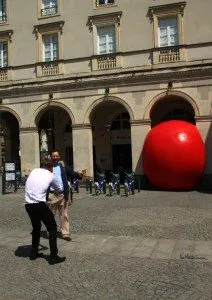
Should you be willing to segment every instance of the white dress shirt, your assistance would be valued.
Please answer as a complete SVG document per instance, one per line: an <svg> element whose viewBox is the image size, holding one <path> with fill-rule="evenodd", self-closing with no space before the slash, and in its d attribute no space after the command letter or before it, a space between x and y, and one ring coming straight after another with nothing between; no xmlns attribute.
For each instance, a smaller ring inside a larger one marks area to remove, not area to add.
<svg viewBox="0 0 212 300"><path fill-rule="evenodd" d="M48 188L52 185L55 191L61 192L60 184L57 181L54 175L54 174L47 170L42 168L37 168L33 170L32 170L27 179L25 187L25 202L28 204L36 203L41 202L46 202L46 195Z"/></svg>

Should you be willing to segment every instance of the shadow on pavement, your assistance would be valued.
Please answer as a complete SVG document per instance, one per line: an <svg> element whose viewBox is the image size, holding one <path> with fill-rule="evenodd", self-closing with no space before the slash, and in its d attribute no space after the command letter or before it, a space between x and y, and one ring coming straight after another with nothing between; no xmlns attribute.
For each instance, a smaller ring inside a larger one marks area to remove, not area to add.
<svg viewBox="0 0 212 300"><path fill-rule="evenodd" d="M22 245L24 246L19 246L15 251L15 253L14 251L15 256L25 258L29 258L31 249L31 245ZM42 245L39 246L39 251L46 250L49 248ZM49 260L49 255L43 255L43 258L47 260Z"/></svg>
<svg viewBox="0 0 212 300"><path fill-rule="evenodd" d="M45 239L49 239L48 236L47 231L43 230L42 229L40 233L40 237L41 237ZM57 232L57 238L62 239L62 236L61 232Z"/></svg>

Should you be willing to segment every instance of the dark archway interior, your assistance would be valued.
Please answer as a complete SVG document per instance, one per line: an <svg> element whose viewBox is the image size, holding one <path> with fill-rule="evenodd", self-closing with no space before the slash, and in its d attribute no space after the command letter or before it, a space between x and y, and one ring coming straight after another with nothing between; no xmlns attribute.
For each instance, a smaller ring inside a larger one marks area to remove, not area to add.
<svg viewBox="0 0 212 300"><path fill-rule="evenodd" d="M2 159L6 161L12 161L16 162L18 168L20 169L20 162L19 151L20 147L19 132L19 124L15 116L9 112L1 112L1 116L2 128L4 136L4 138L1 142L2 155Z"/></svg>
<svg viewBox="0 0 212 300"><path fill-rule="evenodd" d="M51 153L53 149L57 149L60 151L61 157L66 163L68 165L73 165L73 159L72 136L72 123L70 118L67 112L62 108L55 106L49 106L39 113L36 119L36 125L37 125L40 137L41 158ZM44 139L44 142L46 138L47 146L48 150L44 152L42 146L43 144L41 138L43 132L45 132L46 136Z"/></svg>
<svg viewBox="0 0 212 300"><path fill-rule="evenodd" d="M94 172L97 170L105 171L106 177L111 171L120 173L121 178L125 171L132 171L131 142L130 119L129 113L123 105L117 102L108 100L101 103L93 110L90 116L90 123L92 124L93 134L93 150Z"/></svg>
<svg viewBox="0 0 212 300"><path fill-rule="evenodd" d="M182 120L195 124L195 113L193 107L184 99L180 97L176 96L166 96L157 102L152 108L150 114L151 122L151 126L153 127L162 122L169 120Z"/></svg>

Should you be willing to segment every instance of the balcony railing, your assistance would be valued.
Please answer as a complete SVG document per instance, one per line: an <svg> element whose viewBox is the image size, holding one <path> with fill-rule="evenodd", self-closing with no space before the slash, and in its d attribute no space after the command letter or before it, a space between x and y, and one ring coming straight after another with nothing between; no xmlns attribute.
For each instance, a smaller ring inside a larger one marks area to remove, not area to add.
<svg viewBox="0 0 212 300"><path fill-rule="evenodd" d="M7 81L8 79L8 70L6 69L0 69L0 82L3 81Z"/></svg>
<svg viewBox="0 0 212 300"><path fill-rule="evenodd" d="M117 63L116 60L116 55L114 55L106 56L102 55L97 58L97 67L99 70L104 69L108 69L115 68Z"/></svg>
<svg viewBox="0 0 212 300"><path fill-rule="evenodd" d="M6 13L3 13L0 17L0 24L3 23L5 23L7 21L7 17Z"/></svg>
<svg viewBox="0 0 212 300"><path fill-rule="evenodd" d="M165 48L159 49L159 63L163 63L174 62L180 61L180 51L179 47L169 47Z"/></svg>
<svg viewBox="0 0 212 300"><path fill-rule="evenodd" d="M59 66L58 62L47 62L49 63L44 63L42 66L42 75L44 76L48 76L55 75L59 74Z"/></svg>
<svg viewBox="0 0 212 300"><path fill-rule="evenodd" d="M42 9L41 10L41 16L46 16L56 14L58 11L58 7L56 6L52 7L50 7Z"/></svg>

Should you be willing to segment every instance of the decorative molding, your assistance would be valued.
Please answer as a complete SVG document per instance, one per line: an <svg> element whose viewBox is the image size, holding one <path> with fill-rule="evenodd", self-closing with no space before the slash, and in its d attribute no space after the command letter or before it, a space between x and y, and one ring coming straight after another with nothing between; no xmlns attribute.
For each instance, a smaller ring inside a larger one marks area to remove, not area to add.
<svg viewBox="0 0 212 300"><path fill-rule="evenodd" d="M63 32L63 27L65 23L65 21L57 21L59 22L54 22L42 24L35 25L34 28L34 32L37 40L38 36L39 33L47 32L52 30L56 30L60 32L61 35Z"/></svg>
<svg viewBox="0 0 212 300"><path fill-rule="evenodd" d="M203 115L205 116L199 116L195 117L195 121L198 122L211 122L212 120L212 116L208 115Z"/></svg>
<svg viewBox="0 0 212 300"><path fill-rule="evenodd" d="M138 120L131 120L130 122L131 126L134 126L147 125L151 126L151 121L152 120L148 119L143 120L145 119L142 119Z"/></svg>
<svg viewBox="0 0 212 300"><path fill-rule="evenodd" d="M4 38L10 41L11 43L12 39L13 30L6 30L4 31L0 31L0 40L1 38L4 39Z"/></svg>
<svg viewBox="0 0 212 300"><path fill-rule="evenodd" d="M73 124L72 127L73 130L79 130L82 129L80 130L85 129L92 129L92 125L88 123L83 123L85 124Z"/></svg>
<svg viewBox="0 0 212 300"><path fill-rule="evenodd" d="M186 2L179 2L177 3L173 3L162 5L153 6L149 7L149 12L151 17L153 18L154 15L160 15L164 13L166 14L169 13L180 13L183 17L184 11L184 9L186 5Z"/></svg>
<svg viewBox="0 0 212 300"><path fill-rule="evenodd" d="M24 84L12 84L7 86L1 87L0 98L12 97L13 98L24 96L35 95L40 95L44 93L64 92L68 91L86 89L96 89L110 87L108 88L120 86L118 87L126 86L142 84L160 84L169 82L171 77L173 84L176 80L176 82L186 80L194 80L207 78L208 79L212 79L212 67L205 68L203 67L199 68L185 70L180 70L170 69L170 72L155 72L139 71L137 72L133 71L122 73L122 72L109 75L110 74L96 76L92 75L78 78L78 79L72 77L68 78L64 81L64 78L55 78L51 77L48 81L42 80L35 82L31 82Z"/></svg>
<svg viewBox="0 0 212 300"><path fill-rule="evenodd" d="M30 132L28 133L33 132L38 132L38 128L36 127L20 127L19 131L21 132L19 133L27 133Z"/></svg>
<svg viewBox="0 0 212 300"><path fill-rule="evenodd" d="M116 22L118 26L120 26L120 22L122 14L121 10L120 12L117 12L104 14L89 16L88 19L88 25L90 30L92 31L93 29L93 25L96 23L103 23L107 20L113 20L115 24Z"/></svg>

